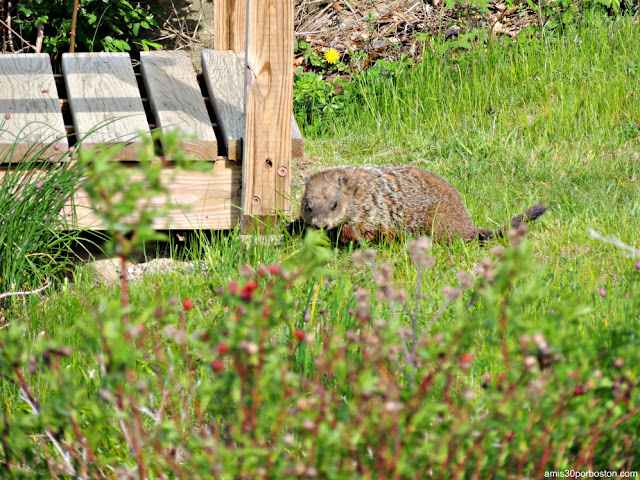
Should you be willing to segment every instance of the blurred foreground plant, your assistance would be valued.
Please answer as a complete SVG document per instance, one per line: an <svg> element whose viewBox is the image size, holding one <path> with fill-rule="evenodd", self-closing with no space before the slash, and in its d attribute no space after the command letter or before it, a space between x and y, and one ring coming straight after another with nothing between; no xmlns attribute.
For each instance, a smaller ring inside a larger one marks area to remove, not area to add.
<svg viewBox="0 0 640 480"><path fill-rule="evenodd" d="M87 478L385 478L472 478L539 477L551 469L633 470L639 467L640 396L638 392L638 298L630 299L630 323L591 343L587 334L578 340L572 326L580 316L579 301L567 299L561 312L546 316L536 327L527 323L527 304L544 292L532 271L530 252L522 230L511 235L517 247L493 249L496 260L487 259L478 266L476 282L468 273L459 273L460 286L444 288L445 304L455 311L434 321L421 317L419 305L427 295L419 284L411 295L392 285L393 270L389 264L377 264L375 252L358 253L357 262L372 264L374 282L356 289L352 312L327 311L310 321L293 316L298 307L292 288L325 275L329 254L319 233L311 232L297 254L282 264L244 266L237 280L217 288L218 305L204 313L197 308L198 299L151 300L124 323L122 306L108 300L76 322L85 340L73 350L59 341L39 337L25 346L23 327L12 326L0 338L0 375L11 384L12 396L3 399L0 455L3 478L29 478L49 474ZM433 265L427 239L408 244L413 261L423 273ZM495 372L484 371L482 363L486 355L503 356L503 368ZM479 328L494 327L483 352L477 349ZM391 302L397 315L387 322L375 316ZM191 328L195 315L208 315L204 328ZM81 357L88 369L77 366Z"/></svg>

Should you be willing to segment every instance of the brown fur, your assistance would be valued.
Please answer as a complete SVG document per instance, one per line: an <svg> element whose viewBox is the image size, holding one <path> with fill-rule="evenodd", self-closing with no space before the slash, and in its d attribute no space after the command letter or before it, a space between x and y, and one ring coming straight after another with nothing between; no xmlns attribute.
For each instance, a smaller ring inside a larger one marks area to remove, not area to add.
<svg viewBox="0 0 640 480"><path fill-rule="evenodd" d="M391 239L399 233L418 234L427 234L439 241L448 242L456 237L467 241L480 240L503 236L510 227L517 227L523 222L535 220L547 210L543 205L535 205L516 217L507 225L495 231L477 228L473 223L463 203L459 192L444 179L430 172L411 166L389 166L340 167L321 171L308 178L301 206L301 218L289 226L289 231L302 224L332 232L339 231L339 239L344 242L366 240L371 241L381 237Z"/></svg>

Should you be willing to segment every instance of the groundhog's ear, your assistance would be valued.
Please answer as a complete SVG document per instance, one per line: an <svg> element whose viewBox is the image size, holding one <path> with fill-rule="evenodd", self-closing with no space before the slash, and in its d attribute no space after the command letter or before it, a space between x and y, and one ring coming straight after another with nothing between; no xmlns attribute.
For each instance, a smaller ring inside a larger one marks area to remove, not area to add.
<svg viewBox="0 0 640 480"><path fill-rule="evenodd" d="M343 192L347 193L352 192L355 187L354 182L348 178L350 177L345 176L341 176L338 180L340 190Z"/></svg>
<svg viewBox="0 0 640 480"><path fill-rule="evenodd" d="M308 185L310 178L310 176L305 174L301 174L301 176L304 182L305 182L305 186Z"/></svg>

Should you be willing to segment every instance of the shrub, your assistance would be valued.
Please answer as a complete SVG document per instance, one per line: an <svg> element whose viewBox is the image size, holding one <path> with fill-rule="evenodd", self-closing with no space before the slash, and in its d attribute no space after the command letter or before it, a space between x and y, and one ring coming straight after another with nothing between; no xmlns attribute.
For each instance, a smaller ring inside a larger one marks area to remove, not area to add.
<svg viewBox="0 0 640 480"><path fill-rule="evenodd" d="M133 4L125 0L84 0L80 3L76 31L77 51L129 51L138 43L138 49L160 48L158 45L141 38L141 33L145 30L159 27L156 16L162 11L157 7L142 6L138 3ZM68 51L70 38L71 22L73 10L73 0L19 0L16 5L16 13L13 21L22 37L28 39L35 39L39 24L44 22L43 51L58 54Z"/></svg>

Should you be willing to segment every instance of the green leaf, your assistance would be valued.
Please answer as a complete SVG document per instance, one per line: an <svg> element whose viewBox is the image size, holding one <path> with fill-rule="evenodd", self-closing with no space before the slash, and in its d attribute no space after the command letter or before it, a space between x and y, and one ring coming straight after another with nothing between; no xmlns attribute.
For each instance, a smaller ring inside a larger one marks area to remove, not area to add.
<svg viewBox="0 0 640 480"><path fill-rule="evenodd" d="M141 40L141 42L142 48L146 51L153 50L162 50L162 45L159 44L145 39Z"/></svg>
<svg viewBox="0 0 640 480"><path fill-rule="evenodd" d="M33 10L30 9L24 6L19 4L17 7L18 12L23 14L27 17L31 16L33 14Z"/></svg>

